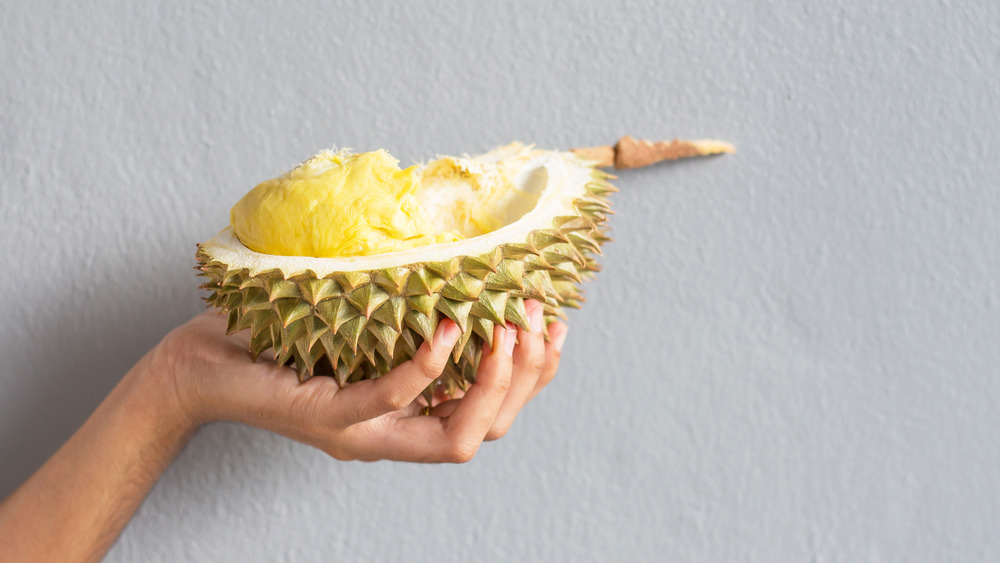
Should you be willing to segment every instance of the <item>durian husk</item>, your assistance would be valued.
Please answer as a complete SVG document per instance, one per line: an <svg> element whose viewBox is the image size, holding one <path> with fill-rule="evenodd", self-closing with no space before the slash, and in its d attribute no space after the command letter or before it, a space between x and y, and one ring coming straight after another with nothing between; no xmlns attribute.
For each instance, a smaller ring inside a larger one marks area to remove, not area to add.
<svg viewBox="0 0 1000 563"><path fill-rule="evenodd" d="M529 231L522 241L500 244L482 253L460 254L442 261L412 263L362 271L335 272L320 276L309 270L288 275L280 268L254 272L248 267L233 267L217 257L211 242L199 244L196 256L209 306L218 308L228 316L228 332L248 331L250 338L249 352L254 359L270 350L278 364L292 364L301 382L318 375L334 377L339 385L382 376L395 366L412 358L423 342L431 339L441 319L450 318L463 331L442 376L424 392L426 397L441 387L449 396L473 383L484 343L491 345L495 323L510 323L529 331L525 300L532 299L542 302L546 324L565 317L564 308L578 308L584 299L579 284L601 269L595 260L608 240L606 221L612 211L607 197L618 190L607 181L613 177L595 168L596 162L565 152L565 158L590 170L590 180L572 203L569 213L553 216L546 227Z"/></svg>

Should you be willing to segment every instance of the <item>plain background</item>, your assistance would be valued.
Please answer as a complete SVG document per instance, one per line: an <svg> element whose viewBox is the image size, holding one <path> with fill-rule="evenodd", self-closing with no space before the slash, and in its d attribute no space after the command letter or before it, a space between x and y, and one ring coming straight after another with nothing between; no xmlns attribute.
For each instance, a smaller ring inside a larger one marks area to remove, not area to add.
<svg viewBox="0 0 1000 563"><path fill-rule="evenodd" d="M193 269L195 244L227 225L229 207L250 188L325 147L386 148L406 165L438 154L477 153L516 139L552 148L608 143L625 133L648 138L715 137L736 143L738 154L621 173L604 273L586 287L587 304L573 316L562 371L549 389L525 409L506 439L485 445L474 461L461 466L343 463L289 440L230 423L203 427L152 493L109 556L108 561L975 561L1000 557L1000 286L1000 4L991 1L795 2L604 2L328 3L272 8L266 2L10 3L0 6L0 257L0 497L12 491L79 426L126 370L168 331L203 308Z"/></svg>

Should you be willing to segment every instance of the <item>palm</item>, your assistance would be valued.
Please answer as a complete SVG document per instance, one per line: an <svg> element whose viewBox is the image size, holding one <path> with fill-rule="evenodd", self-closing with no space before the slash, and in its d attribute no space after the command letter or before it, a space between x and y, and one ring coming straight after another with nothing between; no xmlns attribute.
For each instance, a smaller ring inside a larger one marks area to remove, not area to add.
<svg viewBox="0 0 1000 563"><path fill-rule="evenodd" d="M494 336L498 350L485 349L475 384L463 396L435 403L428 416L424 415L426 405L420 398L421 392L440 374L458 335L458 328L449 321L442 322L434 341L435 346L423 345L414 357L378 379L358 382L340 388L332 377L315 377L300 384L294 370L276 365L269 355L254 362L248 352L249 336L245 331L227 336L225 318L214 312L203 313L173 332L164 342L179 393L199 420L235 420L273 431L319 448L338 459L430 461L466 461L474 455L482 441L502 437L521 408L554 377L560 355L556 346L544 342L540 331L498 327ZM559 323L549 327L554 342L561 343L567 327ZM519 345L510 354L499 343L516 337ZM528 311L535 316L535 328L540 326L541 307L535 302Z"/></svg>

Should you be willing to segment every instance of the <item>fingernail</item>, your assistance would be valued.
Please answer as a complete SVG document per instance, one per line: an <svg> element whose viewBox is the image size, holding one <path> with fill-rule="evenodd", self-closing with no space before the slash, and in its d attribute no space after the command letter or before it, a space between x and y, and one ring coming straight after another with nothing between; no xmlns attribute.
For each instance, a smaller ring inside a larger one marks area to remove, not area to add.
<svg viewBox="0 0 1000 563"><path fill-rule="evenodd" d="M561 352L567 336L568 334L568 326L562 323L558 323L553 326L559 326L560 328L552 338L552 343L556 350ZM551 326L550 329L551 332Z"/></svg>
<svg viewBox="0 0 1000 563"><path fill-rule="evenodd" d="M504 331L503 335L504 343L503 341L505 354L511 357L516 344L517 334L516 328L511 323L507 323L506 329Z"/></svg>
<svg viewBox="0 0 1000 563"><path fill-rule="evenodd" d="M530 311L528 311L529 317L529 324L531 332L539 332L542 330L543 320L543 308L542 304L533 300L529 302Z"/></svg>
<svg viewBox="0 0 1000 563"><path fill-rule="evenodd" d="M443 346L447 348L453 348L457 342L461 332L460 328L452 321L446 320L439 323L432 344L432 348L436 348L439 346Z"/></svg>

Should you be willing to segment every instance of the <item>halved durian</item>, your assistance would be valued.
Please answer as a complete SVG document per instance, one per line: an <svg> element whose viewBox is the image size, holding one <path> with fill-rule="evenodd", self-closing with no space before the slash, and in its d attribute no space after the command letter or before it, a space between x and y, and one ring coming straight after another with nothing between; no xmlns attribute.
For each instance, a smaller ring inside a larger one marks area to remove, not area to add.
<svg viewBox="0 0 1000 563"><path fill-rule="evenodd" d="M546 325L584 301L578 284L600 269L595 260L607 238L606 220L611 211L607 196L617 190L607 181L612 177L598 169L593 150L574 152L540 150L515 143L476 157L447 157L401 171L378 168L374 176L397 184L415 178L416 186L397 187L399 198L415 196L419 208L401 219L391 215L399 210L378 208L391 217L376 224L378 236L399 236L395 250L368 249L368 254L340 256L336 244L320 248L328 257L276 255L250 250L230 227L198 247L197 258L209 295L207 302L227 313L229 332L248 330L253 357L273 348L277 363L293 363L301 381L320 374L335 377L340 384L379 376L412 357L421 343L431 338L443 317L453 320L463 331L440 383L451 393L473 382L483 343L492 343L494 324L509 322L528 330L525 299L543 302ZM305 232L323 227L320 198L299 206L301 214L268 210L286 230ZM281 178L315 177L356 158L350 154L325 152L305 162ZM233 225L260 209L259 197L239 218L234 207ZM341 213L354 202L337 201L330 213ZM254 224L241 230L259 235L268 225ZM284 193L276 197L279 211L289 196ZM712 152L729 152L704 144ZM429 224L436 232L425 232Z"/></svg>

